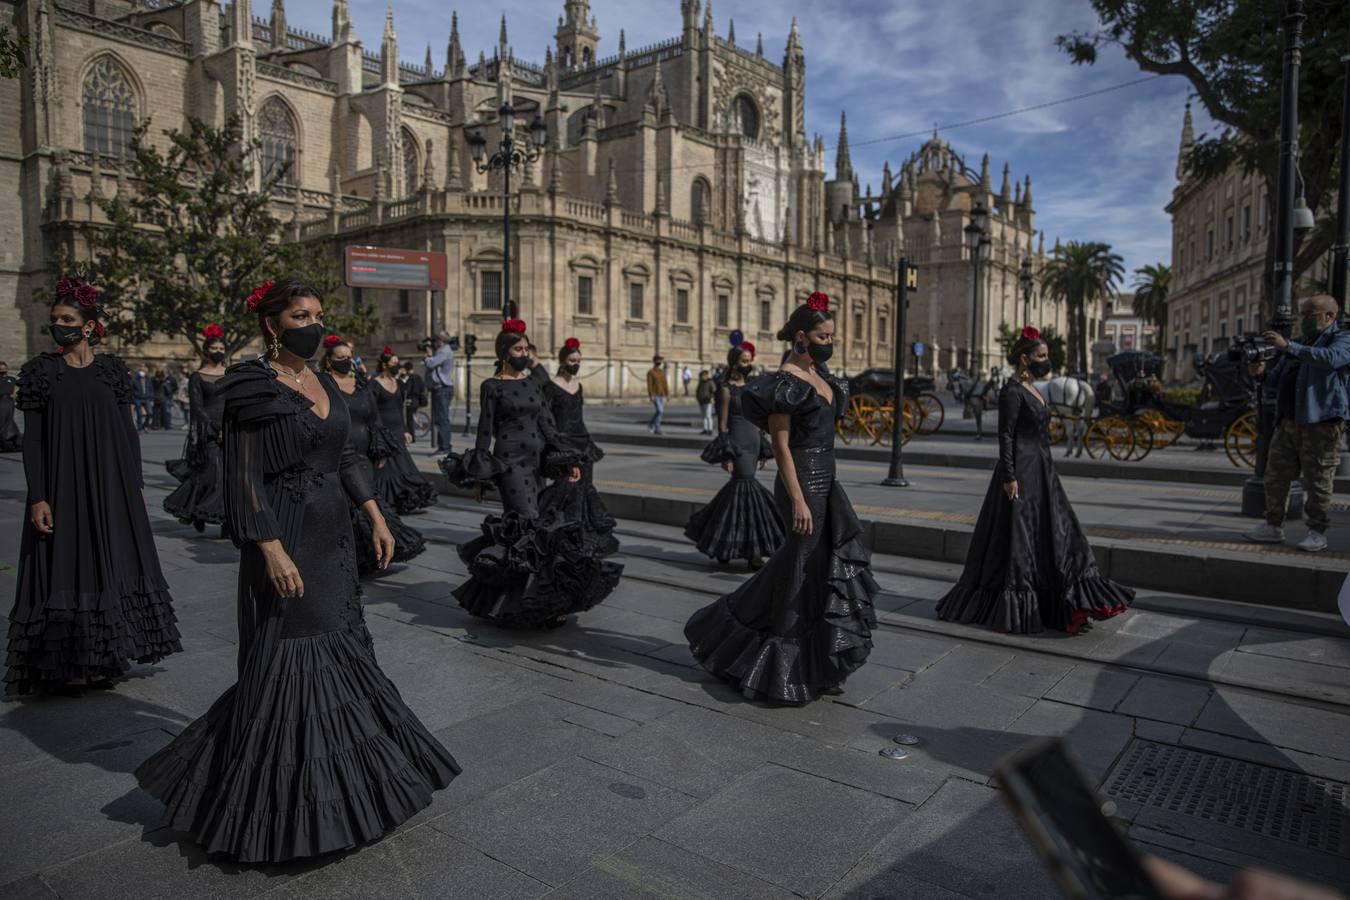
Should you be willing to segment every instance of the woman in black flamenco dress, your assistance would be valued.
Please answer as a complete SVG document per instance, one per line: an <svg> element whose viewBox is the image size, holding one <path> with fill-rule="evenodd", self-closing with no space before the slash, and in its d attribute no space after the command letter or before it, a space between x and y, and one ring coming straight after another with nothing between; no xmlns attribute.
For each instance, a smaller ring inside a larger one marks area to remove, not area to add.
<svg viewBox="0 0 1350 900"><path fill-rule="evenodd" d="M727 681L746 697L781 704L804 704L826 693L837 693L846 678L864 663L872 647L871 632L877 622L871 601L879 589L870 572L870 552L861 541L861 526L841 485L835 480L834 423L847 406L847 383L821 371L832 350L834 324L825 295L817 293L794 312L778 337L794 345L781 371L755 379L741 393L745 417L755 426L769 430L778 468L773 499L790 532L765 565L736 590L695 613L683 629L692 653L707 670Z"/></svg>
<svg viewBox="0 0 1350 900"><path fill-rule="evenodd" d="M405 385L397 381L396 376L399 366L399 359L387 345L381 354L376 375L370 382L381 421L390 434L396 436L400 442L395 451L375 473L375 494L385 506L396 511L400 515L409 515L435 505L437 498L434 486L418 469L408 447L412 436L406 432Z"/></svg>
<svg viewBox="0 0 1350 900"><path fill-rule="evenodd" d="M546 473L579 485L586 454L568 446L556 431L543 391L543 380L531 376L523 321L509 319L495 342L500 374L485 380L480 388L479 421L475 448L460 457L451 453L440 464L452 483L473 487L479 501L484 487L496 487L504 512L485 518L481 536L457 548L471 576L453 592L462 607L474 615L509 628L546 628L564 625L567 615L593 608L617 585L622 567L601 558L611 549L567 513L568 504L559 498L547 515L541 515L540 496Z"/></svg>
<svg viewBox="0 0 1350 900"><path fill-rule="evenodd" d="M1005 632L1034 633L1048 628L1078 634L1094 621L1123 613L1133 601L1134 591L1102 576L1054 467L1048 433L1049 408L1031 382L1049 373L1048 349L1035 330L1027 328L1008 356L1020 374L1002 387L999 404L999 459L976 524L961 579L938 603L938 616L944 620L986 625Z"/></svg>
<svg viewBox="0 0 1350 900"><path fill-rule="evenodd" d="M753 366L755 348L746 341L729 350L727 369L717 393L720 433L702 452L704 462L722 465L732 476L710 503L692 515L685 529L685 535L694 542L701 553L724 564L731 559L746 559L753 570L759 568L784 540L783 524L774 506L773 495L758 482L756 473L773 455L772 449L760 428L746 419L742 406L742 397Z"/></svg>
<svg viewBox="0 0 1350 900"><path fill-rule="evenodd" d="M87 686L104 687L128 670L130 661L155 662L181 649L171 598L159 562L144 501L139 438L133 421L130 373L122 359L112 355L95 355L92 348L103 336L94 288L78 279L61 279L51 311L51 332L63 353L42 353L21 367L16 403L25 415L23 457L27 486L27 516L23 528L14 607L9 615L6 694L53 690L77 693Z"/></svg>
<svg viewBox="0 0 1350 900"><path fill-rule="evenodd" d="M577 536L591 556L607 556L617 552L619 544L613 533L617 524L601 500L593 482L594 465L605 455L591 437L584 420L584 400L583 387L578 379L582 358L580 342L575 338L568 338L559 354L558 374L543 383L544 400L553 422L557 440L561 447L574 454L581 476L579 481L573 482L566 478L557 478L541 492L539 502L541 520L547 522L554 520L578 524ZM617 566L611 570L616 579L622 567ZM530 370L532 374L543 369L542 364Z"/></svg>
<svg viewBox="0 0 1350 900"><path fill-rule="evenodd" d="M388 459L398 453L402 446L399 437L390 434L381 422L370 382L354 370L352 346L336 335L328 335L324 340L323 368L334 380L346 404L351 422L349 439L364 470L367 481L373 484L377 469L387 464ZM420 532L403 522L396 512L377 498L376 502L396 545L391 562L405 562L419 556L425 549L425 539ZM365 578L381 570L374 551L372 521L359 505L349 502L350 513L360 575Z"/></svg>
<svg viewBox="0 0 1350 900"><path fill-rule="evenodd" d="M7 364L0 361L0 452L16 452L22 449L22 435L15 421L15 398L17 381L9 374Z"/></svg>
<svg viewBox="0 0 1350 900"><path fill-rule="evenodd" d="M220 444L222 406L214 386L223 373L227 353L221 325L208 325L203 331L204 364L188 379L189 425L182 458L165 462L166 470L180 481L180 485L162 501L164 510L184 524L192 524L200 533L208 523L219 525L224 523L224 507Z"/></svg>
<svg viewBox="0 0 1350 900"><path fill-rule="evenodd" d="M304 362L319 349L322 308L314 288L294 281L262 285L247 301L270 343L270 362L259 359L234 365L217 385L224 398L224 450L227 528L241 552L238 588L239 678L197 721L135 771L140 787L166 804L165 823L211 852L246 863L274 863L342 850L379 838L428 805L435 790L445 787L461 771L453 758L425 729L378 666L363 618L348 507L349 499L363 505L371 518L379 563L386 566L394 546L348 438L348 411L332 378L310 372Z"/></svg>

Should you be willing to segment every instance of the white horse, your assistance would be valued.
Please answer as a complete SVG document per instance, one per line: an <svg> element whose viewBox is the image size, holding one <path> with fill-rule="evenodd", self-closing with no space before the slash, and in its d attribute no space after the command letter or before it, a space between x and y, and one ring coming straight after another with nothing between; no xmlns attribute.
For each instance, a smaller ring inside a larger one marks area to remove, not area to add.
<svg viewBox="0 0 1350 900"><path fill-rule="evenodd" d="M1087 381L1067 376L1060 376L1055 378L1034 383L1036 388L1046 400L1051 410L1060 414L1064 419L1068 432L1066 454L1081 457L1084 447L1084 438L1095 409L1095 393Z"/></svg>

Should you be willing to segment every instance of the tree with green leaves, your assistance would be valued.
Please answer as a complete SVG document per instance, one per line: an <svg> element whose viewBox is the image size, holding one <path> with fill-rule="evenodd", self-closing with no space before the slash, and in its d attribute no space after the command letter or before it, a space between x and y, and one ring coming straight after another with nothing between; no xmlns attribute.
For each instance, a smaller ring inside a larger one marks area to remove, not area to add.
<svg viewBox="0 0 1350 900"><path fill-rule="evenodd" d="M98 202L109 221L82 226L91 257L79 263L91 281L98 284L109 330L134 346L159 335L181 336L200 351L202 327L214 323L222 325L228 350L233 354L257 338L257 319L246 310L244 300L260 282L288 277L310 281L326 299L328 328L353 337L370 334L380 326L373 306L345 314L332 297L340 282L336 247L284 242L285 225L272 211L272 191L286 174L283 168L268 173L256 187L252 162L259 146L241 143L241 130L235 118L218 129L193 118L187 131L167 130L168 146L162 151L146 138L147 124L140 125L131 143L128 189Z"/></svg>
<svg viewBox="0 0 1350 900"><path fill-rule="evenodd" d="M1051 325L1040 330L1041 339L1046 343L1052 370L1056 372L1066 365L1066 341ZM1021 330L1015 330L1005 322L1000 322L998 327L1001 352L1004 359L1011 353L1013 347L1021 336Z"/></svg>
<svg viewBox="0 0 1350 900"><path fill-rule="evenodd" d="M1089 365L1087 311L1089 306L1115 294L1124 272L1122 257L1111 251L1110 245L1104 243L1071 241L1057 248L1053 257L1045 266L1041 274L1043 290L1049 298L1064 302L1067 307L1069 328L1068 345L1070 370L1086 374Z"/></svg>
<svg viewBox="0 0 1350 900"><path fill-rule="evenodd" d="M1157 330L1153 351L1161 353L1166 344L1167 305L1170 288L1171 267L1164 263L1144 265L1135 270L1133 312L1147 323L1156 326Z"/></svg>
<svg viewBox="0 0 1350 900"><path fill-rule="evenodd" d="M1236 165L1264 179L1271 217L1274 213L1279 156L1279 131L1283 56L1282 21L1287 7L1283 0L1090 0L1099 20L1099 30L1061 35L1057 42L1075 64L1094 64L1102 48L1115 45L1144 71L1185 78L1212 120L1229 129L1218 135L1201 135L1184 163L1192 175L1203 180L1217 177ZM1307 204L1315 214L1334 208L1344 77L1340 56L1350 47L1350 17L1344 0L1305 0L1299 99L1300 166ZM1335 242L1333 216L1322 214L1314 231L1296 238L1295 279L1309 270ZM1263 300L1268 315L1273 281L1275 227L1268 228Z"/></svg>

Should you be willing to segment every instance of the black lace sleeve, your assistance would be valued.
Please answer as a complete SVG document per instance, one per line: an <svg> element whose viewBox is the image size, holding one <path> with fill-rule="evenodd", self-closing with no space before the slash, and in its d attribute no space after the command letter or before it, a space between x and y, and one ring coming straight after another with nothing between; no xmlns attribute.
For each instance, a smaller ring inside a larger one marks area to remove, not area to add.
<svg viewBox="0 0 1350 900"><path fill-rule="evenodd" d="M767 430L769 417L776 414L791 415L809 410L815 394L815 389L809 382L785 372L778 372L752 379L747 384L741 395L743 412L747 419L762 430Z"/></svg>
<svg viewBox="0 0 1350 900"><path fill-rule="evenodd" d="M1002 389L999 400L998 436L999 448L999 468L1001 481L1005 483L1016 480L1016 461L1015 457L1017 421L1021 411L1023 400L1023 391L1014 381L1009 381Z"/></svg>
<svg viewBox="0 0 1350 900"><path fill-rule="evenodd" d="M45 409L53 383L59 375L59 354L51 353L42 353L30 360L21 367L16 387L16 407L25 412Z"/></svg>

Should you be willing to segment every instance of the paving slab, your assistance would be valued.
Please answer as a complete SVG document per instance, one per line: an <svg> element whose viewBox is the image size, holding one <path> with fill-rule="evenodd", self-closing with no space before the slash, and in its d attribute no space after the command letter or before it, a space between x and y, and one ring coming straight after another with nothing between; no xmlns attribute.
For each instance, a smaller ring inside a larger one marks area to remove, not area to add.
<svg viewBox="0 0 1350 900"><path fill-rule="evenodd" d="M1195 728L1272 745L1278 748L1296 750L1350 762L1350 715L1295 702L1254 695L1235 690L1217 688L1195 722Z"/></svg>
<svg viewBox="0 0 1350 900"><path fill-rule="evenodd" d="M572 881L548 894L549 900L629 900L633 898L696 900L788 900L796 895L732 867L718 863L656 838L646 837L576 876Z"/></svg>
<svg viewBox="0 0 1350 900"><path fill-rule="evenodd" d="M1117 707L1117 711L1127 715L1184 725L1191 725L1210 699L1213 689L1208 685L1176 679L1147 676L1140 679Z"/></svg>
<svg viewBox="0 0 1350 900"><path fill-rule="evenodd" d="M1139 676L1132 673L1080 662L1044 695L1046 699L1108 711L1113 711L1137 683Z"/></svg>
<svg viewBox="0 0 1350 900"><path fill-rule="evenodd" d="M898 801L774 765L765 765L691 812L669 823L656 835L664 840L804 896L817 896L831 887L880 839L911 813L911 807Z"/></svg>

